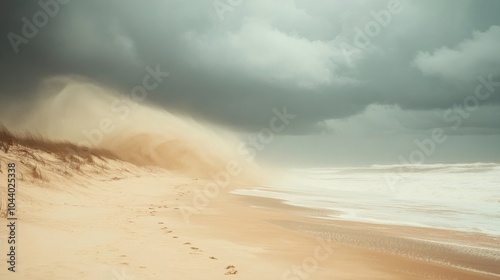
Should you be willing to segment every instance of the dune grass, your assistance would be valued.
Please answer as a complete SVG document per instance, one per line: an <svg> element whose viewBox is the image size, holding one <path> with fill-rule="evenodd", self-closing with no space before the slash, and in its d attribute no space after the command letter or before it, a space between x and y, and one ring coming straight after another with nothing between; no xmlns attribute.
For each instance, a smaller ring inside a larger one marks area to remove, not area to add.
<svg viewBox="0 0 500 280"><path fill-rule="evenodd" d="M81 158L88 162L93 162L93 158L94 156L101 159L118 159L112 152L103 149L83 147L69 142L53 141L46 138L39 134L25 133L18 135L13 134L6 128L0 124L0 150L3 150L7 154L11 148L16 145L32 149L46 152L54 155L64 161L72 161L76 158ZM27 156L35 156L26 150L25 150Z"/></svg>
<svg viewBox="0 0 500 280"><path fill-rule="evenodd" d="M79 172L82 164L96 164L95 157L105 161L107 159L119 159L113 153L107 150L95 148L82 147L69 142L55 141L50 140L39 134L28 133L16 134L12 133L4 126L0 123L0 151L6 154L15 153L14 158L20 158L26 169L24 173L20 173L19 176L24 175L34 181L41 182L49 182L49 178L44 174L43 167L46 163L35 151L40 151L54 155L63 164ZM0 190L0 218L5 218L7 213L7 201L4 193ZM4 159L0 158L0 173L5 173L5 167L6 163ZM66 177L72 174L65 173Z"/></svg>

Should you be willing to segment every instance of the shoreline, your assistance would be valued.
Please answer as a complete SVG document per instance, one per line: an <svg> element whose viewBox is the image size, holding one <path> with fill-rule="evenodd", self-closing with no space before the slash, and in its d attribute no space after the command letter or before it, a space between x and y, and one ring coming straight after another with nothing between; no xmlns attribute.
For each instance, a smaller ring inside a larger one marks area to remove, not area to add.
<svg viewBox="0 0 500 280"><path fill-rule="evenodd" d="M500 261L500 238L482 234L451 231L447 230L423 228L407 226L397 226L316 218L307 216L322 211L284 204L279 200L268 198L243 196L234 194L229 194L227 199L242 202L248 207L259 207L259 211L268 212L263 215L269 223L275 224L292 231L313 238L324 238L332 240L340 246L346 246L355 251L358 249L364 251L367 256L374 255L385 258L391 258L402 267L396 268L382 264L380 267L382 271L395 273L399 277L411 277L407 279L417 279L425 274L433 275L428 279L500 279L500 269L498 265ZM278 218L270 218L269 212L279 212ZM468 244L472 239L479 247Z"/></svg>
<svg viewBox="0 0 500 280"><path fill-rule="evenodd" d="M441 236L466 241L472 237L421 229L332 221L307 217L313 210L282 204L277 199L253 198L232 194L225 190L211 200L207 208L197 215L193 215L189 224L185 221L179 207L192 204L195 189L203 188L208 181L182 177L168 172L126 165L106 174L100 174L94 178L86 176L83 185L77 174L72 180L58 181L55 171L45 170L53 187L35 185L24 181L18 193L19 215L19 266L16 274L9 274L4 267L0 267L0 279L115 279L124 273L135 279L225 279L282 279L286 280L321 279L500 279L498 275L488 275L462 270L404 253L418 250L419 254L454 260L461 264L474 263L496 273L498 261L453 251L444 251L442 246L423 246L420 241L410 240L402 237L423 238ZM490 244L492 240L476 236L481 243ZM0 230L0 240L4 240L8 234L5 230ZM0 242L0 252L6 252L6 242Z"/></svg>

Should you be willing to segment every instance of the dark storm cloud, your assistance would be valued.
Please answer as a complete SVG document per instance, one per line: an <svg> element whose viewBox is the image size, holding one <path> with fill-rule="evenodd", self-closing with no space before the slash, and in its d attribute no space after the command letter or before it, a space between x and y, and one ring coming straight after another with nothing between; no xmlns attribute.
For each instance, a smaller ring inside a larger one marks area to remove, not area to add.
<svg viewBox="0 0 500 280"><path fill-rule="evenodd" d="M153 102L246 130L255 130L266 126L272 114L272 108L287 106L289 111L299 116L289 132L304 133L328 127L330 120L342 119L362 113L371 104L396 105L396 118L408 110L421 112L418 122L409 122L412 128L453 125L443 121L442 114L456 104L463 104L467 97L474 93L480 75L500 80L500 61L498 51L500 43L500 1L402 1L396 6L389 1L290 1L245 1L240 5L217 11L211 1L73 1L59 5L59 11L26 43L19 44L17 55L8 34L12 32L22 37L23 16L32 22L35 14L43 8L36 1L2 1L0 33L4 36L1 44L0 91L2 99L30 97L41 79L55 75L68 74L84 76L126 92L141 81L147 65L159 66L172 74L149 98ZM465 125L499 128L500 124L491 120L497 116L494 112L500 102L500 87L481 103L479 113ZM380 17L376 34L368 36L376 17ZM379 114L395 114L387 109ZM399 12L389 12L390 7ZM354 125L364 126L362 121ZM44 3L56 1L40 0Z"/></svg>

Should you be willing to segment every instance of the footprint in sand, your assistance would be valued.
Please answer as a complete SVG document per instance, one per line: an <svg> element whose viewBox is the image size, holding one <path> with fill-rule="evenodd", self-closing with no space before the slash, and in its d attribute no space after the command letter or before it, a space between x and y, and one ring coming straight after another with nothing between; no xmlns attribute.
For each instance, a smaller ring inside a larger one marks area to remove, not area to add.
<svg viewBox="0 0 500 280"><path fill-rule="evenodd" d="M230 265L226 267L226 271L227 270L225 274L226 275L232 275L237 274L238 271L234 268L236 267L232 265Z"/></svg>
<svg viewBox="0 0 500 280"><path fill-rule="evenodd" d="M168 229L167 227L162 227L164 228L160 228L166 232L164 233L172 233L173 231Z"/></svg>
<svg viewBox="0 0 500 280"><path fill-rule="evenodd" d="M199 254L203 252L203 251L196 247L191 247L191 250L194 250L188 254L194 255L195 254Z"/></svg>

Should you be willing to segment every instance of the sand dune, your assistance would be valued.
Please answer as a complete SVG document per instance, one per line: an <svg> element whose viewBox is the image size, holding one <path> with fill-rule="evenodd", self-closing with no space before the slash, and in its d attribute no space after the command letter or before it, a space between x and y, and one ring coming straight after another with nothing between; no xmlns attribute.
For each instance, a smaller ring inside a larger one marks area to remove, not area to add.
<svg viewBox="0 0 500 280"><path fill-rule="evenodd" d="M240 142L236 135L219 127L197 120L185 115L173 114L136 97L120 95L116 91L78 77L55 77L46 80L40 87L37 100L28 103L12 104L0 113L1 118L7 128L16 133L28 132L51 140L71 142L87 148L97 148L109 150L121 159L141 165L154 165L185 174L208 178L212 174L224 169L228 161L236 160L243 165L247 178L256 176L257 167L243 158L242 154L236 150ZM20 116L14 120L5 116ZM246 177L242 172L241 177Z"/></svg>
<svg viewBox="0 0 500 280"><path fill-rule="evenodd" d="M188 224L182 212L183 207L192 206L197 193L213 181L191 176L184 176L161 167L141 166L116 158L112 153L92 149L86 157L62 148L72 144L11 137L4 130L0 152L2 171L8 162L16 162L18 167L18 236L16 273L9 272L5 267L6 255L2 257L1 279L225 279L370 279L499 279L495 275L482 274L426 259L408 257L414 255L416 243L400 238L404 236L416 237L437 236L437 232L400 227L380 227L355 223L343 223L307 218L309 210L283 205L274 200L241 198L223 191L212 197L209 204L191 217ZM425 254L436 256L446 254L450 260L460 256L460 262L495 270L489 262L477 263L481 259L445 252L426 243ZM373 245L389 243L398 243L398 254ZM1 212L5 213L6 189L1 189ZM7 242L0 242L0 252L7 252ZM8 240L5 228L0 233L0 240ZM0 180L5 181L7 176L3 170ZM342 239L328 237L328 235L346 237ZM229 189L240 186L235 183Z"/></svg>

